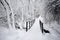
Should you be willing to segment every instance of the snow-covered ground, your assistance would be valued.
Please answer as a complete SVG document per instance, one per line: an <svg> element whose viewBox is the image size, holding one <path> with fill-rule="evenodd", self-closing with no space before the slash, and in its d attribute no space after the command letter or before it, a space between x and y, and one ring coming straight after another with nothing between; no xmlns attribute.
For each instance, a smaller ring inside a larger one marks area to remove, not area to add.
<svg viewBox="0 0 60 40"><path fill-rule="evenodd" d="M0 40L60 40L60 36L57 36L56 32L52 29L51 29L50 33L43 33L42 35L39 25L39 20L37 18L33 26L33 28L32 26L30 30L27 31L29 32L27 32L23 30L15 30L9 31L9 29L2 27L0 27ZM49 27L49 29L50 29L50 28ZM54 35L54 33L55 33L55 34Z"/></svg>

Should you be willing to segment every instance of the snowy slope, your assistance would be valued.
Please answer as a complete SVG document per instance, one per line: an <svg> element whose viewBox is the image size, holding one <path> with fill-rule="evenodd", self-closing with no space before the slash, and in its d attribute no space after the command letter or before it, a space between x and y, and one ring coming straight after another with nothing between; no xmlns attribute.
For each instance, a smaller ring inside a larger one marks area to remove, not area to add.
<svg viewBox="0 0 60 40"><path fill-rule="evenodd" d="M0 31L0 40L60 40L60 38L56 36L53 36L55 35L57 34L51 33L46 33L42 34L39 26L39 22L38 19L37 19L34 24L32 28L27 32L19 30L15 31L17 30L11 31L7 30L9 29L3 28L1 26ZM52 31L54 29L50 30ZM53 35L51 34L55 34ZM53 32L54 32L55 31L53 31Z"/></svg>

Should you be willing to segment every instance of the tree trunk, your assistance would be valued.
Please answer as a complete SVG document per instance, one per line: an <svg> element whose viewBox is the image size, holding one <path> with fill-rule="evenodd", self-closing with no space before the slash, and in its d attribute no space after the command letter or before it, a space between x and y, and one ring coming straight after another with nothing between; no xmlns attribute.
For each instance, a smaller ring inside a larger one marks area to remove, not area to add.
<svg viewBox="0 0 60 40"><path fill-rule="evenodd" d="M9 3L6 0L3 0L3 3L6 8L6 12L7 12L7 20L8 20L9 29L11 30L11 29L15 29L15 23L14 23L14 14L13 14L13 11L10 3L10 0L9 0ZM12 15L10 19L10 14L12 13ZM11 24L12 23L12 25ZM12 19L11 18L12 18ZM11 21L12 20L12 21Z"/></svg>
<svg viewBox="0 0 60 40"><path fill-rule="evenodd" d="M9 27L10 31L12 28L10 18L9 14L10 14L7 10L7 18Z"/></svg>
<svg viewBox="0 0 60 40"><path fill-rule="evenodd" d="M14 30L15 28L15 22L13 10L10 2L9 2L11 10L12 16L11 15L12 21L12 26Z"/></svg>
<svg viewBox="0 0 60 40"><path fill-rule="evenodd" d="M9 7L5 1L6 0L1 0L4 5L4 7L7 9L5 9L7 13L7 17L9 29L11 30L12 28L10 18L9 13L10 15L10 12Z"/></svg>

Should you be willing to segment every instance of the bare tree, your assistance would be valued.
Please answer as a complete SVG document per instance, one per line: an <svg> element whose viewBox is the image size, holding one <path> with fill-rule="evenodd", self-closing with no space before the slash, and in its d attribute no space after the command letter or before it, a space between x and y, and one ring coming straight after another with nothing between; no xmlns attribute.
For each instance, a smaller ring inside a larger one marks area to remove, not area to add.
<svg viewBox="0 0 60 40"><path fill-rule="evenodd" d="M11 18L12 16L12 26L14 30L15 28L15 24L14 15L12 7L10 1L9 2L12 15Z"/></svg>
<svg viewBox="0 0 60 40"><path fill-rule="evenodd" d="M8 6L5 1L6 0L0 0L2 4L3 5L5 10L6 10L7 14L8 26L9 24L9 29L12 29L10 21L9 13L10 14Z"/></svg>
<svg viewBox="0 0 60 40"><path fill-rule="evenodd" d="M15 24L14 24L14 14L10 3L10 0L9 0L9 3L7 2L7 0L0 0L2 2L2 4L4 7L7 13L7 20L8 20L9 29L11 30L11 29L15 29ZM10 15L11 15L11 18L10 18ZM11 20L13 20L11 21ZM11 15L12 14L12 15Z"/></svg>

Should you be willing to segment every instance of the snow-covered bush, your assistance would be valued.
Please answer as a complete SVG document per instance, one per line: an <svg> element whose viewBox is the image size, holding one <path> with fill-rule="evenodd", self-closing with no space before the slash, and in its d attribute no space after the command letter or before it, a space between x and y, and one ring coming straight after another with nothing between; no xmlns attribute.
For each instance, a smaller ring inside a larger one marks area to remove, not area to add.
<svg viewBox="0 0 60 40"><path fill-rule="evenodd" d="M54 21L59 22L60 22L59 19L60 21L60 16L59 18L60 14L60 1L58 0L48 0L45 2L46 1L42 2L44 4L42 5L44 8L41 7L43 11L41 11L41 13L42 15L40 16L43 16L45 23L50 23Z"/></svg>

